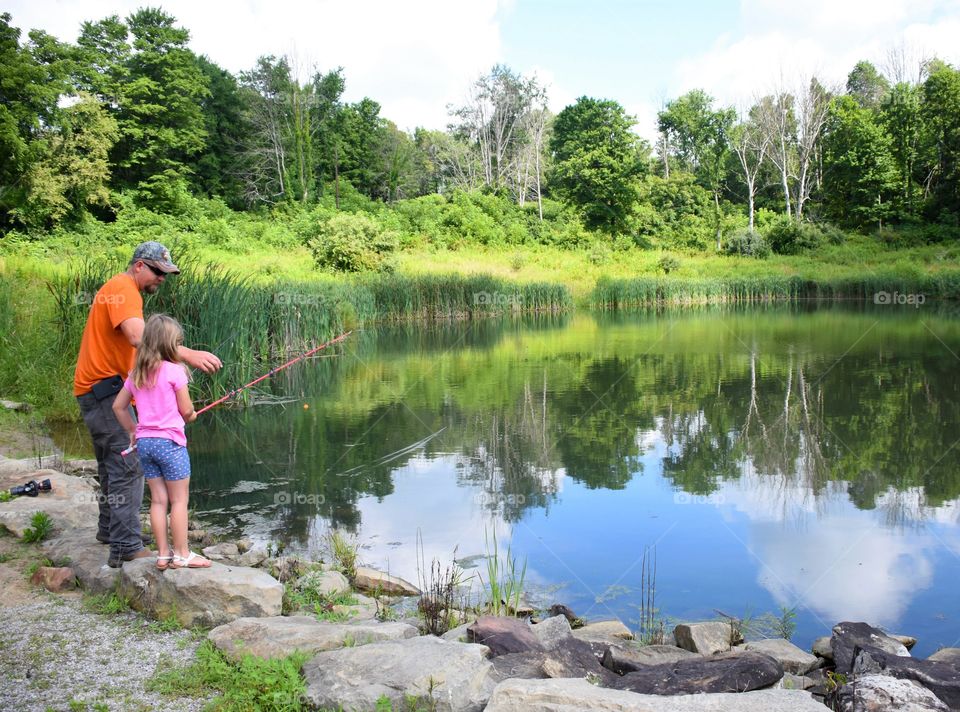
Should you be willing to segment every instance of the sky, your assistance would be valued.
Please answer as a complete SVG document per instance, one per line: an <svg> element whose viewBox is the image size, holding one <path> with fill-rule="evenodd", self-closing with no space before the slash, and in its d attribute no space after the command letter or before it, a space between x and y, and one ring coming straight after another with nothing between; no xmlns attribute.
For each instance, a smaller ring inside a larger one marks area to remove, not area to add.
<svg viewBox="0 0 960 712"><path fill-rule="evenodd" d="M163 0L7 0L5 10L22 30L41 28L61 39L75 41L83 20L98 20L113 14L123 17L148 4L161 6L191 32L191 48L234 73L253 67L259 55L290 55L303 77L343 66L347 83L344 99L355 102L366 95L382 104L381 114L408 131L419 125L440 130L448 123L447 106L464 102L469 84L498 62L528 76L535 75L548 87L550 108L556 112L583 95L619 101L637 120L636 132L650 139L656 134L656 113L665 103L694 88L704 89L720 103L746 109L753 98L777 87L789 88L815 74L826 84L842 86L851 67L863 58L884 70L892 50L907 58L912 73L923 57L937 56L955 65L960 64L960 0L590 0L300 0Z"/></svg>

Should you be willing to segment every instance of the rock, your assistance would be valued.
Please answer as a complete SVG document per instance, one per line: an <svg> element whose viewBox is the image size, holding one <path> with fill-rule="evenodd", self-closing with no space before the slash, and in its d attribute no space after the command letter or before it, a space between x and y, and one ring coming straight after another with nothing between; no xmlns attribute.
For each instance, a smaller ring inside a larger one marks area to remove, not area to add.
<svg viewBox="0 0 960 712"><path fill-rule="evenodd" d="M248 538L241 538L236 543L237 547L241 554L245 553L251 550L254 545L252 540Z"/></svg>
<svg viewBox="0 0 960 712"><path fill-rule="evenodd" d="M929 656L926 660L938 662L945 662L957 665L960 665L960 648L950 647L940 649Z"/></svg>
<svg viewBox="0 0 960 712"><path fill-rule="evenodd" d="M628 627L618 620L591 623L583 626L574 631L573 634L576 638L586 641L607 644L635 639Z"/></svg>
<svg viewBox="0 0 960 712"><path fill-rule="evenodd" d="M192 529L188 531L188 541L197 543L206 541L207 537L207 531L200 529Z"/></svg>
<svg viewBox="0 0 960 712"><path fill-rule="evenodd" d="M853 670L857 680L863 676L878 674L917 682L930 691L943 702L953 709L960 709L960 667L950 663L915 659L911 657L891 654L875 647L858 651Z"/></svg>
<svg viewBox="0 0 960 712"><path fill-rule="evenodd" d="M2 399L0 399L0 407L9 410L23 412L30 412L30 407L27 403L18 402Z"/></svg>
<svg viewBox="0 0 960 712"><path fill-rule="evenodd" d="M76 588L76 576L73 570L68 567L48 567L42 566L37 569L31 577L31 582L33 585L40 586L51 592L60 592Z"/></svg>
<svg viewBox="0 0 960 712"><path fill-rule="evenodd" d="M543 648L548 650L556 647L564 641L571 637L571 629L568 621L563 615L559 615L547 619L539 623L528 627L531 631Z"/></svg>
<svg viewBox="0 0 960 712"><path fill-rule="evenodd" d="M388 595L419 596L422 592L412 584L403 579L366 567L357 567L353 585L360 590Z"/></svg>
<svg viewBox="0 0 960 712"><path fill-rule="evenodd" d="M584 710L599 710L605 712L824 712L825 707L803 691L779 690L762 690L734 695L726 694L699 694L668 697L638 694L602 688L582 679L554 679L550 680L506 680L498 685L491 696L486 712L578 712Z"/></svg>
<svg viewBox="0 0 960 712"><path fill-rule="evenodd" d="M239 555L239 549L234 543L228 542L222 542L202 549L203 556L213 561L218 561L222 563L233 563Z"/></svg>
<svg viewBox="0 0 960 712"><path fill-rule="evenodd" d="M268 557L266 550L261 548L257 548L244 551L242 549L240 555L236 559L237 565L251 568L260 566Z"/></svg>
<svg viewBox="0 0 960 712"><path fill-rule="evenodd" d="M836 694L833 708L839 712L947 712L950 708L931 692L915 681L895 678L884 675L867 675L858 677L854 683L844 685Z"/></svg>
<svg viewBox="0 0 960 712"><path fill-rule="evenodd" d="M833 659L833 653L831 645L831 636L823 636L814 640L811 649L812 653L817 656L832 661Z"/></svg>
<svg viewBox="0 0 960 712"><path fill-rule="evenodd" d="M681 624L675 627L674 632L678 647L703 655L711 655L721 652L730 651L732 642L732 626L726 622L713 621L687 624Z"/></svg>
<svg viewBox="0 0 960 712"><path fill-rule="evenodd" d="M281 615L283 586L262 570L222 565L214 561L209 568L156 570L154 558L145 558L125 563L121 570L120 589L130 599L131 607L158 619L173 615L183 627L203 626L214 627L242 617L268 617Z"/></svg>
<svg viewBox="0 0 960 712"><path fill-rule="evenodd" d="M668 695L725 692L745 692L775 685L785 673L780 663L767 655L748 651L737 653L723 653L707 658L692 658L666 664L646 666L616 679L609 687L647 694Z"/></svg>
<svg viewBox="0 0 960 712"><path fill-rule="evenodd" d="M482 616L468 627L468 638L471 643L478 643L486 646L490 649L492 656L513 653L544 650L543 646L531 630L531 626L524 622L515 618L491 616Z"/></svg>
<svg viewBox="0 0 960 712"><path fill-rule="evenodd" d="M454 642L468 642L468 633L469 623L465 623L448 631L440 636L443 640Z"/></svg>
<svg viewBox="0 0 960 712"><path fill-rule="evenodd" d="M671 663L690 658L700 658L698 654L674 646L660 645L641 646L626 643L619 645L612 645L608 647L602 659L602 666L620 675L635 671L647 666Z"/></svg>
<svg viewBox="0 0 960 712"><path fill-rule="evenodd" d="M831 646L837 673L848 674L852 669L857 649L872 648L887 652L899 656L910 656L908 652L902 643L888 636L878 629L863 622L841 622L833 627L833 634L831 638Z"/></svg>
<svg viewBox="0 0 960 712"><path fill-rule="evenodd" d="M376 618L378 610L376 601L372 598L367 597L360 594L354 594L357 604L339 604L333 606L333 612L344 615L348 620L353 621L372 620Z"/></svg>
<svg viewBox="0 0 960 712"><path fill-rule="evenodd" d="M555 604L550 607L549 612L551 617L559 615L563 615L568 621L572 629L576 629L584 626L585 623L583 619L576 616L574 612L568 607L562 604Z"/></svg>
<svg viewBox="0 0 960 712"><path fill-rule="evenodd" d="M74 460L67 460L62 463L62 469L64 473L73 476L96 476L98 473L98 462L94 459L78 459Z"/></svg>
<svg viewBox="0 0 960 712"><path fill-rule="evenodd" d="M89 593L98 594L110 593L115 590L119 580L121 569L110 568L106 563L110 549L96 541L96 529L95 524L85 528L71 529L56 537L42 542L41 547L46 556L55 562L68 564L83 588Z"/></svg>
<svg viewBox="0 0 960 712"><path fill-rule="evenodd" d="M424 708L444 712L456 711L480 712L486 704L494 685L488 674L491 668L486 646L443 641L431 635L403 640L378 643L320 653L304 664L302 671L306 679L306 701L316 709L372 710L376 708L378 699L384 696L390 700L394 709L406 709L412 698L419 700Z"/></svg>
<svg viewBox="0 0 960 712"><path fill-rule="evenodd" d="M769 639L748 642L741 646L737 646L736 650L745 650L763 653L779 661L786 672L801 676L818 666L818 658L814 655L807 653L787 640L780 638Z"/></svg>
<svg viewBox="0 0 960 712"><path fill-rule="evenodd" d="M298 591L311 591L324 598L330 598L342 595L351 591L350 583L342 573L335 571L309 571L296 580L295 586Z"/></svg>
<svg viewBox="0 0 960 712"><path fill-rule="evenodd" d="M0 490L6 490L33 480L40 482L49 478L52 490L39 493L37 497L19 496L0 504L0 525L21 538L25 530L31 526L31 519L37 511L44 511L51 519L55 533L60 533L73 529L95 527L98 519L98 490L84 478L75 477L49 469L36 470L34 461L34 469L29 472L17 471L0 475Z"/></svg>
<svg viewBox="0 0 960 712"><path fill-rule="evenodd" d="M889 634L889 638L890 637L898 641L903 644L905 648L909 651L915 646L918 641L916 637L905 635Z"/></svg>
<svg viewBox="0 0 960 712"><path fill-rule="evenodd" d="M240 618L213 629L208 635L212 643L232 660L237 661L247 654L266 659L282 658L296 651L302 651L311 654L345 647L385 641L411 638L417 636L417 629L403 623L343 624L320 621L308 616L280 616L265 618Z"/></svg>

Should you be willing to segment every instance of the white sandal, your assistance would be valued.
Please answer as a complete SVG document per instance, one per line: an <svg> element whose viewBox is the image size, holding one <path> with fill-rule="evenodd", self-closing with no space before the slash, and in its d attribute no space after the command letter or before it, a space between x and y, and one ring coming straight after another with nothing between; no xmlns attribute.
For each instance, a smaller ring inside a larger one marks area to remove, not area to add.
<svg viewBox="0 0 960 712"><path fill-rule="evenodd" d="M175 569L186 568L209 568L211 565L211 561L191 551L188 556L184 557L174 554L170 566Z"/></svg>

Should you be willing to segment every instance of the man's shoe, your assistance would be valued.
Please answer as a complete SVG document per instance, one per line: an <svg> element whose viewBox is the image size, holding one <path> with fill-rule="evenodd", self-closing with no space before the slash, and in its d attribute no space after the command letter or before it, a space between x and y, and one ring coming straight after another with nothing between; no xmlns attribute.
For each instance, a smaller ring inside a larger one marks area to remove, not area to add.
<svg viewBox="0 0 960 712"><path fill-rule="evenodd" d="M119 557L110 556L107 563L110 568L120 568L124 562L127 562L142 558L148 558L154 556L155 552L145 548L132 553L123 555Z"/></svg>
<svg viewBox="0 0 960 712"><path fill-rule="evenodd" d="M110 543L109 537L108 536L104 536L99 533L96 535L96 539L99 543L107 545Z"/></svg>

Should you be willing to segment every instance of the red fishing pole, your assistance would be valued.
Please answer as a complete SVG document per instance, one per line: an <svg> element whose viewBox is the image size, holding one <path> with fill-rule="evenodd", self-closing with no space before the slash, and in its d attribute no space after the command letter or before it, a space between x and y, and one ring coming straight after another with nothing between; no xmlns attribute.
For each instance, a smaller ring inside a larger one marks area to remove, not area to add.
<svg viewBox="0 0 960 712"><path fill-rule="evenodd" d="M326 348L347 338L353 331L348 331L296 357L248 383L229 392L217 400L200 409L196 412L197 416L211 409L249 388L300 361ZM120 453L125 456L136 448L135 444Z"/></svg>

